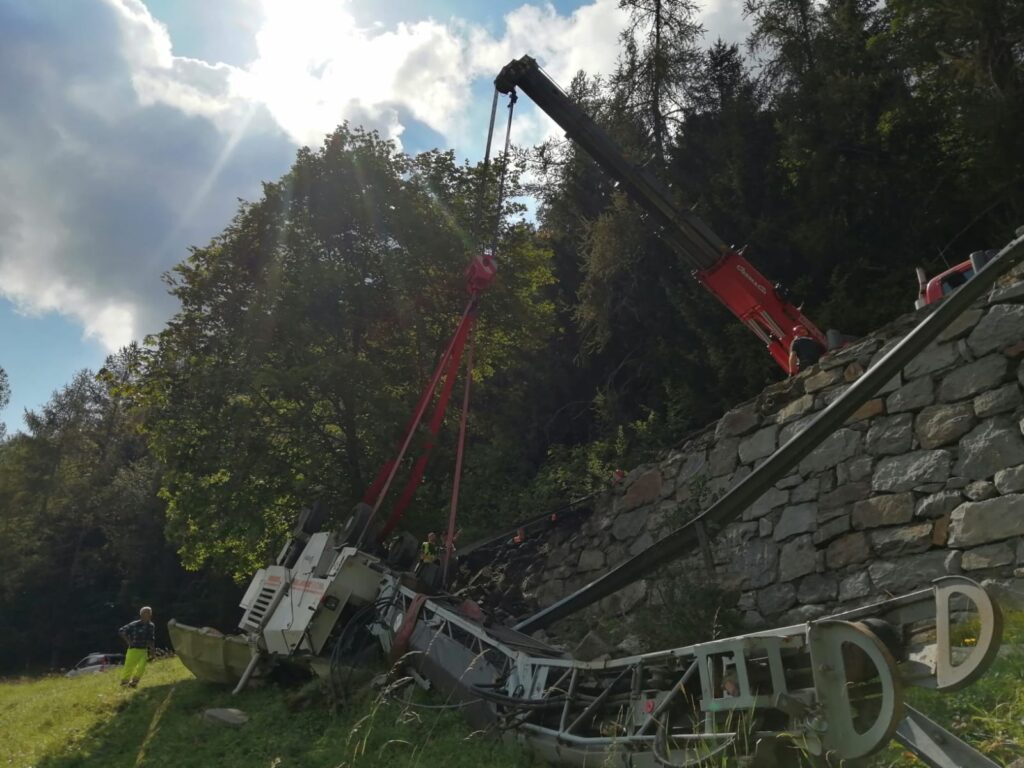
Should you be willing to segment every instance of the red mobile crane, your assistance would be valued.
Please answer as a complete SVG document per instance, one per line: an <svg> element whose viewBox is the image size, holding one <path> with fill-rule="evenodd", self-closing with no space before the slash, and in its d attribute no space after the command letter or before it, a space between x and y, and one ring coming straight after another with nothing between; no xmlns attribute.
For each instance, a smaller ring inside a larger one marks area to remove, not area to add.
<svg viewBox="0 0 1024 768"><path fill-rule="evenodd" d="M550 117L626 190L632 199L644 209L655 224L661 237L691 269L693 275L767 346L769 352L783 370L791 374L790 345L799 336L810 337L825 349L829 347L826 335L785 297L784 293L745 258L741 249L731 248L698 217L678 207L665 186L646 169L631 162L606 132L572 101L529 55L505 65L495 80L497 92L514 95L517 88L527 94L538 107Z"/></svg>

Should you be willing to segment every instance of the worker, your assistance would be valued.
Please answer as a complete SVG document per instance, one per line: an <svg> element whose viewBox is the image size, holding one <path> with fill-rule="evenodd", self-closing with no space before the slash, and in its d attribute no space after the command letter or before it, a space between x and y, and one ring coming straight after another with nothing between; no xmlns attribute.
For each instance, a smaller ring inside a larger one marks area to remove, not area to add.
<svg viewBox="0 0 1024 768"><path fill-rule="evenodd" d="M800 371L817 363L825 351L823 346L817 339L813 338L807 328L802 325L797 325L792 330L793 338L790 345L789 364L789 375L793 376Z"/></svg>
<svg viewBox="0 0 1024 768"><path fill-rule="evenodd" d="M120 685L133 688L137 687L140 680L145 670L148 659L155 649L155 626L152 621L152 608L144 605L139 612L139 619L131 622L120 628L119 635L127 647L124 666Z"/></svg>
<svg viewBox="0 0 1024 768"><path fill-rule="evenodd" d="M420 562L423 564L430 564L436 562L438 558L439 552L437 541L437 534L434 532L429 532L426 540L422 543L421 547Z"/></svg>

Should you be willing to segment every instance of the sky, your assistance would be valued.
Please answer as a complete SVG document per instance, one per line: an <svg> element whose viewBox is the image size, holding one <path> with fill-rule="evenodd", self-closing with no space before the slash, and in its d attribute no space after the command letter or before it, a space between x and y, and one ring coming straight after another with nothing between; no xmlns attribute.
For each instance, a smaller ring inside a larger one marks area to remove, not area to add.
<svg viewBox="0 0 1024 768"><path fill-rule="evenodd" d="M566 84L578 70L604 75L613 71L625 17L616 0L486 0L0 0L0 366L8 372L13 398L0 417L11 432L21 428L24 409L37 409L81 368L97 369L109 353L159 330L176 308L160 276L186 257L190 246L202 246L229 223L240 199L257 200L262 180L276 180L288 170L300 146L315 146L342 120L379 131L408 152L447 147L473 162L482 156L494 77L505 63L529 52L559 82ZM699 0L707 40L741 41L746 31L739 0ZM529 146L559 131L524 98L517 106L512 141Z"/></svg>

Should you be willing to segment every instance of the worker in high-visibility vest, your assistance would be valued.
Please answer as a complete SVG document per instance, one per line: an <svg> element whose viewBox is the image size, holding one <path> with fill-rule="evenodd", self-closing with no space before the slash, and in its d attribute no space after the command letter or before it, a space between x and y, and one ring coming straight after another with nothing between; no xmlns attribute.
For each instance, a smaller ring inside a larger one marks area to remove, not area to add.
<svg viewBox="0 0 1024 768"><path fill-rule="evenodd" d="M421 546L420 562L424 564L429 564L437 561L439 554L439 549L437 543L437 534L431 531Z"/></svg>

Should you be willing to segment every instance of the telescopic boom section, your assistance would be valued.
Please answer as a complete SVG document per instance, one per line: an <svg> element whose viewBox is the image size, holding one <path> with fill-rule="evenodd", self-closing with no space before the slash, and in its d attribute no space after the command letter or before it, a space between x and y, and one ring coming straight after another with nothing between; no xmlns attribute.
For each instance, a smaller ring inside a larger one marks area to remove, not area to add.
<svg viewBox="0 0 1024 768"><path fill-rule="evenodd" d="M495 80L496 90L509 95L518 88L526 94L611 176L621 185L633 200L645 210L657 227L659 234L691 269L695 277L765 344L773 358L789 373L789 350L796 328L801 326L824 347L827 343L824 334L791 303L739 252L728 246L702 220L675 204L667 188L650 172L631 161L607 134L547 76L532 57L525 56L506 65Z"/></svg>

